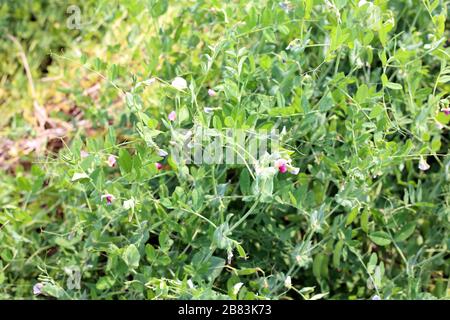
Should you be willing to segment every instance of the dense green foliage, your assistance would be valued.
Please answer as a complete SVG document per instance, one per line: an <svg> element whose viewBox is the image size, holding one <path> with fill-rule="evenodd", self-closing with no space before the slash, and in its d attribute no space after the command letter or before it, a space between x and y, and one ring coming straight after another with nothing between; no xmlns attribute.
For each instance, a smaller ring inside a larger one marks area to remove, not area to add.
<svg viewBox="0 0 450 320"><path fill-rule="evenodd" d="M80 30L67 28L67 4L42 1L4 2L0 7L0 30L4 31L0 45L1 101L0 139L17 145L20 138L34 139L46 131L34 124L33 101L47 109L48 117L69 123L63 138L44 141L47 148L59 140L62 145L47 152L17 152L18 162L4 169L0 178L0 298L33 298L33 285L43 283L41 298L50 296L63 299L170 299L369 299L376 294L383 299L428 299L449 297L449 265L448 260L450 209L449 115L450 65L448 1L393 0L359 1L344 0L258 1L162 1L154 0L82 1ZM178 130L196 126L215 129L282 130L282 154L301 170L296 174L260 170L253 164L186 164L160 155L160 148L167 151ZM18 47L6 34L21 43L31 68L36 94L32 98ZM175 77L185 78L189 87L178 90L171 84ZM112 155L118 157L115 167L107 163ZM174 110L178 118L169 122L168 114ZM110 206L105 195L113 195ZM210 87L218 94L207 94Z"/></svg>

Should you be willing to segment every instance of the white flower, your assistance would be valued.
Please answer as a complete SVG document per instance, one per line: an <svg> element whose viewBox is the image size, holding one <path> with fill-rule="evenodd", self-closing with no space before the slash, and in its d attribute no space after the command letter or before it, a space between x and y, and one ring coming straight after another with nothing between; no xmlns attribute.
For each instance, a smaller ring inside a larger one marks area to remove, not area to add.
<svg viewBox="0 0 450 320"><path fill-rule="evenodd" d="M361 0L360 2L359 0L358 6L361 7L368 2L365 0Z"/></svg>
<svg viewBox="0 0 450 320"><path fill-rule="evenodd" d="M374 295L371 300L381 300L381 299L378 295Z"/></svg>
<svg viewBox="0 0 450 320"><path fill-rule="evenodd" d="M187 88L187 82L184 78L178 77L177 77L172 81L171 85L178 90L182 91L183 90Z"/></svg>
<svg viewBox="0 0 450 320"><path fill-rule="evenodd" d="M151 78L142 82L144 83L142 84L149 86L155 82L156 80L155 78Z"/></svg>
<svg viewBox="0 0 450 320"><path fill-rule="evenodd" d="M135 201L132 197L131 199L124 201L123 206L123 207L125 210L134 209L135 205Z"/></svg>
<svg viewBox="0 0 450 320"><path fill-rule="evenodd" d="M228 250L227 259L227 263L230 264L231 264L231 261L233 257L233 253L231 249L229 252Z"/></svg>
<svg viewBox="0 0 450 320"><path fill-rule="evenodd" d="M189 288L194 289L195 287L191 279L189 279L188 281L187 279L187 283L189 287Z"/></svg>
<svg viewBox="0 0 450 320"><path fill-rule="evenodd" d="M423 171L425 171L429 169L430 167L431 166L427 163L425 159L421 158L419 162L418 168Z"/></svg>
<svg viewBox="0 0 450 320"><path fill-rule="evenodd" d="M292 175L297 175L299 173L300 169L301 168L295 167L290 167L289 169L289 173L294 174Z"/></svg>
<svg viewBox="0 0 450 320"><path fill-rule="evenodd" d="M243 285L243 283L241 282L236 283L233 287L233 294L236 295L238 294L240 290Z"/></svg>
<svg viewBox="0 0 450 320"><path fill-rule="evenodd" d="M261 167L258 165L255 166L255 171L258 176L263 177L269 177L275 175L277 171L277 169L273 167Z"/></svg>
<svg viewBox="0 0 450 320"><path fill-rule="evenodd" d="M213 112L214 110L214 109L209 107L205 107L204 110L205 113L209 114Z"/></svg>
<svg viewBox="0 0 450 320"><path fill-rule="evenodd" d="M208 89L208 95L211 97L213 97L217 95L217 93L212 89Z"/></svg>
<svg viewBox="0 0 450 320"><path fill-rule="evenodd" d="M289 276L287 276L284 282L284 286L289 289L292 287L291 277Z"/></svg>
<svg viewBox="0 0 450 320"><path fill-rule="evenodd" d="M162 157L166 157L168 154L167 152L161 149L158 150L158 155Z"/></svg>
<svg viewBox="0 0 450 320"><path fill-rule="evenodd" d="M88 157L89 155L89 153L83 150L80 151L80 156L82 159Z"/></svg>

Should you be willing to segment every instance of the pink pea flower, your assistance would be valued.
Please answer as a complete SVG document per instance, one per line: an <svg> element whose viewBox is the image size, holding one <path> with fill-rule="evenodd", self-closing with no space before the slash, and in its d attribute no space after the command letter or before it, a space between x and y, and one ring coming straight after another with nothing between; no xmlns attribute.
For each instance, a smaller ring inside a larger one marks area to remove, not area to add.
<svg viewBox="0 0 450 320"><path fill-rule="evenodd" d="M444 112L445 115L448 116L450 115L450 108L446 107L448 108L442 108L441 111Z"/></svg>
<svg viewBox="0 0 450 320"><path fill-rule="evenodd" d="M83 150L81 150L80 153L80 157L83 159L89 156L89 153Z"/></svg>
<svg viewBox="0 0 450 320"><path fill-rule="evenodd" d="M286 173L288 171L287 164L287 160L283 159L279 159L275 161L275 166L279 171L281 173Z"/></svg>
<svg viewBox="0 0 450 320"><path fill-rule="evenodd" d="M107 160L109 166L111 167L115 167L116 163L116 157L114 155L110 155L108 158L108 162Z"/></svg>
<svg viewBox="0 0 450 320"><path fill-rule="evenodd" d="M287 168L286 165L282 165L278 168L281 174L282 173L286 173L287 172Z"/></svg>
<svg viewBox="0 0 450 320"><path fill-rule="evenodd" d="M208 89L208 95L211 97L213 97L217 95L217 93L212 89Z"/></svg>
<svg viewBox="0 0 450 320"><path fill-rule="evenodd" d="M163 166L162 164L157 162L156 164L155 162L155 168L156 166L157 170L161 170Z"/></svg>
<svg viewBox="0 0 450 320"><path fill-rule="evenodd" d="M169 113L168 118L170 121L175 121L176 119L176 113L177 112L173 111Z"/></svg>
<svg viewBox="0 0 450 320"><path fill-rule="evenodd" d="M115 197L111 194L105 194L101 196L101 200L106 200L107 205L111 205L112 203L115 199Z"/></svg>

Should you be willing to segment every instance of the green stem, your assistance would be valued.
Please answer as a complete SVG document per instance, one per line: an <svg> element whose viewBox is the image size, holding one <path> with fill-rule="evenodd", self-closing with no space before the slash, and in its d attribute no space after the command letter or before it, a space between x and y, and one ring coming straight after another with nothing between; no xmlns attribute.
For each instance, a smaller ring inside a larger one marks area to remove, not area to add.
<svg viewBox="0 0 450 320"><path fill-rule="evenodd" d="M241 219L236 222L229 230L230 233L246 220L246 219L249 215L253 213L254 210L259 203L259 196L255 201L255 202L252 206L241 218Z"/></svg>

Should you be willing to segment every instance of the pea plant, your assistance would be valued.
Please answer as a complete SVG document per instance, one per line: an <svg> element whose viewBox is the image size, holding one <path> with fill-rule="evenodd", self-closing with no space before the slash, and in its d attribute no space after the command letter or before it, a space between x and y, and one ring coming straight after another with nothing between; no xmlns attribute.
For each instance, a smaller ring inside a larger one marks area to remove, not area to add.
<svg viewBox="0 0 450 320"><path fill-rule="evenodd" d="M78 66L64 93L82 108L93 129L75 129L58 154L39 158L29 171L18 169L14 177L8 175L0 181L3 196L0 223L0 296L73 299L433 299L449 297L448 247L450 159L448 155L449 139L450 50L447 11L450 3L440 0L377 0L373 1L329 0L223 2L214 0L169 2L170 1L117 1L107 16L100 54L77 43L66 54L51 53L56 62ZM82 82L75 79L89 79L99 84L99 95L95 101L83 95ZM96 30L81 30L80 38L86 37Z"/></svg>

